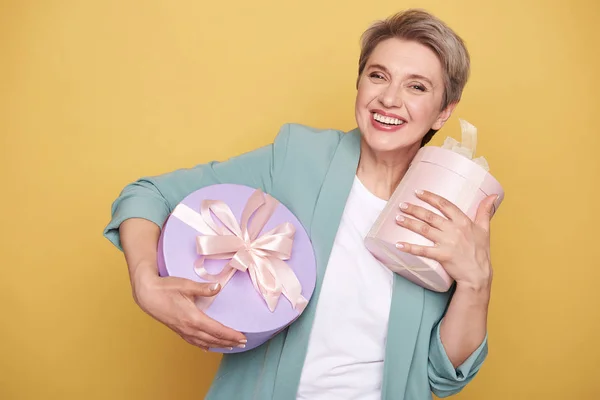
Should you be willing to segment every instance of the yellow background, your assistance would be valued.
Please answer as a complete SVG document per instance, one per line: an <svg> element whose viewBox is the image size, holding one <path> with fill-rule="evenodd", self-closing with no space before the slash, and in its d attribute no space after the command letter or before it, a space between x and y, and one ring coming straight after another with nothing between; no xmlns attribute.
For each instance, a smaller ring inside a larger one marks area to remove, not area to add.
<svg viewBox="0 0 600 400"><path fill-rule="evenodd" d="M599 189L600 177L598 117L600 113L599 1L508 0L490 3L477 0L369 1L328 0L180 1L16 1L0 1L0 181L2 209L0 300L2 324L0 331L0 399L202 399L220 358L201 352L141 312L133 302L122 255L102 237L111 204L123 186L141 176L160 173L238 154L271 141L282 123L298 122L319 127L352 128L359 36L370 22L409 6L422 6L441 16L465 38L472 56L473 72L460 106L447 126L433 142L439 145L447 134L459 138L458 116L479 127L481 153L489 159L494 175L503 183L508 197L493 222L493 255L495 279L490 317L490 356L477 379L455 398L465 400L550 399L583 400L600 399L600 296Z"/></svg>

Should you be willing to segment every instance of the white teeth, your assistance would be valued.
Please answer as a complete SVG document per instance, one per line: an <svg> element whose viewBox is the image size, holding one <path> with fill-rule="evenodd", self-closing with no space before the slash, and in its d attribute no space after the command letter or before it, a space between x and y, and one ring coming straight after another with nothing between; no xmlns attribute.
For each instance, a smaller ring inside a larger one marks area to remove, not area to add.
<svg viewBox="0 0 600 400"><path fill-rule="evenodd" d="M377 113L374 113L374 119L380 122L390 125L400 125L404 123L404 121L396 118L389 117L383 116Z"/></svg>

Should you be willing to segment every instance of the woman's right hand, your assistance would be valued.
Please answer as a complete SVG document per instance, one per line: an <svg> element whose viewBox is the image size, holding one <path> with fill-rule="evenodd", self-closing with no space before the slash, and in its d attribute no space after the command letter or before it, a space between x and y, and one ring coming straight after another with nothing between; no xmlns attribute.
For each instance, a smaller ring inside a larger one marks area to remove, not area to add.
<svg viewBox="0 0 600 400"><path fill-rule="evenodd" d="M227 327L210 318L196 307L195 298L199 296L212 296L218 293L221 288L217 283L201 283L186 279L174 277L161 277L149 271L156 271L156 267L153 268L139 268L138 272L146 271L146 273L140 273L132 279L133 296L136 302L146 313L167 326L178 334L189 343L206 350L210 348L224 348L245 347L246 339L243 334Z"/></svg>

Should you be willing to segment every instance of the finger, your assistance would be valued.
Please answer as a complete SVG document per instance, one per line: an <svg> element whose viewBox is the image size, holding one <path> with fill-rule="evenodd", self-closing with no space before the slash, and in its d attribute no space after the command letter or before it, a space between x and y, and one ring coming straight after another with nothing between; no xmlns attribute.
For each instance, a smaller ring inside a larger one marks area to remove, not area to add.
<svg viewBox="0 0 600 400"><path fill-rule="evenodd" d="M197 297L197 296L206 297L210 297L216 295L220 291L221 287L219 283L201 283L197 282L187 279L182 281L180 292L186 295Z"/></svg>
<svg viewBox="0 0 600 400"><path fill-rule="evenodd" d="M197 331L205 332L213 337L219 343L224 343L226 347L234 347L247 342L246 337L241 333L223 325L198 310L194 304L193 309L194 315L192 321L192 326ZM219 283L200 283L190 280L186 280L182 285L181 291L184 295L192 297L201 296L214 296L220 291L221 287Z"/></svg>
<svg viewBox="0 0 600 400"><path fill-rule="evenodd" d="M208 347L213 348L226 348L231 350L235 347L240 348L245 348L245 343L235 342L219 339L205 332L200 331L196 334L196 338L201 341L208 344Z"/></svg>
<svg viewBox="0 0 600 400"><path fill-rule="evenodd" d="M452 221L459 223L471 223L470 219L454 204L445 198L443 197L428 191L421 191L417 190L416 193L417 197L422 200L431 205L437 209L447 218Z"/></svg>
<svg viewBox="0 0 600 400"><path fill-rule="evenodd" d="M197 309L194 304L191 304L191 310L187 310L190 314L187 318L183 319L180 329L182 336L191 337L201 341L209 347L222 348L228 348L239 347L247 342L245 338L241 339L231 339L220 337L207 332L207 326L213 320Z"/></svg>
<svg viewBox="0 0 600 400"><path fill-rule="evenodd" d="M445 225L449 222L447 219L431 211L419 206L413 204L407 203L400 203L400 209L406 214L411 215L433 227L439 230L443 230Z"/></svg>
<svg viewBox="0 0 600 400"><path fill-rule="evenodd" d="M443 235L441 231L424 222L411 218L402 215L398 215L396 218L397 224L414 232L419 234L435 243L441 242Z"/></svg>
<svg viewBox="0 0 600 400"><path fill-rule="evenodd" d="M181 335L182 338L188 343L192 345L196 346L200 348L206 352L210 347L207 343L192 336Z"/></svg>
<svg viewBox="0 0 600 400"><path fill-rule="evenodd" d="M474 223L479 226L487 232L489 232L490 228L490 223L493 213L494 203L498 197L498 195L491 195L482 201L479 206L477 212Z"/></svg>
<svg viewBox="0 0 600 400"><path fill-rule="evenodd" d="M406 253L435 260L439 262L445 261L445 255L442 249L437 246L424 246L412 244L404 242L400 242L395 245L398 249Z"/></svg>
<svg viewBox="0 0 600 400"><path fill-rule="evenodd" d="M242 333L225 326L202 313L201 321L198 325L199 330L207 334L220 341L230 343L233 347L238 345L247 343L247 339Z"/></svg>

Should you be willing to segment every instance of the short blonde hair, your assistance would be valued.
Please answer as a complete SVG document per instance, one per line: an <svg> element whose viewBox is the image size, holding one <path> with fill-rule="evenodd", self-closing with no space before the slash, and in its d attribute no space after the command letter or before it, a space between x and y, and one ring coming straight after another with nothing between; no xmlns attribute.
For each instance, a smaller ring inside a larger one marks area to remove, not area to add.
<svg viewBox="0 0 600 400"><path fill-rule="evenodd" d="M441 63L443 71L444 91L441 110L445 109L448 105L459 101L470 74L470 57L463 40L441 20L428 12L420 9L409 9L374 23L364 32L361 38L361 53L360 51L357 85L371 54L379 43L390 38L397 38L406 40L415 41L431 49L437 56ZM436 131L432 130L425 136L423 145L429 141Z"/></svg>

